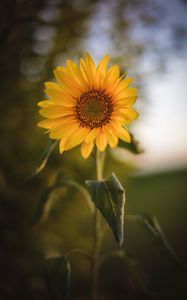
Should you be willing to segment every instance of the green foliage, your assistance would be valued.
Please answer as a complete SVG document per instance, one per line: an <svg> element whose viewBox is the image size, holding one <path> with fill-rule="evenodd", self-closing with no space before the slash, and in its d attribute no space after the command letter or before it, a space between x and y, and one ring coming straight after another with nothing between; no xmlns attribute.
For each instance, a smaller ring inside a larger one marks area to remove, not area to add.
<svg viewBox="0 0 187 300"><path fill-rule="evenodd" d="M123 226L124 214L125 196L125 192L121 184L114 173L108 177L104 180L99 181L95 180L87 180L86 183L90 190L92 200L106 220L110 226L119 245L122 245L123 241Z"/></svg>
<svg viewBox="0 0 187 300"><path fill-rule="evenodd" d="M57 143L57 141L55 140L51 140L53 141L50 141L48 145L44 151L36 168L31 177L31 179L41 172L45 167L52 152Z"/></svg>
<svg viewBox="0 0 187 300"><path fill-rule="evenodd" d="M63 185L56 183L53 186L48 188L44 190L39 201L38 207L32 223L33 224L46 220L50 212L52 206L56 198L56 194L63 190L65 190L65 188Z"/></svg>
<svg viewBox="0 0 187 300"><path fill-rule="evenodd" d="M126 141L120 140L119 141L118 146L121 148L123 148L127 150L128 150L134 154L140 154L144 151L143 150L139 142L139 141L136 140L134 136L135 135L130 134L131 136L131 142L129 143L124 142Z"/></svg>
<svg viewBox="0 0 187 300"><path fill-rule="evenodd" d="M63 257L57 257L48 259L45 261L44 270L44 278L52 300L60 300L64 299L67 300L69 297L70 278L71 274L71 267L69 262L66 257L61 256Z"/></svg>
<svg viewBox="0 0 187 300"><path fill-rule="evenodd" d="M90 204L92 203L90 203L87 191L78 183L70 179L66 173L62 171L58 174L54 183L51 187L45 189L42 194L40 198L37 210L32 223L33 224L46 220L49 215L51 209L57 200L62 199L62 196L64 192L65 194L67 188L74 188L80 192L87 201L87 203L91 210L92 210L92 206Z"/></svg>
<svg viewBox="0 0 187 300"><path fill-rule="evenodd" d="M173 249L169 243L163 230L157 218L157 217L149 215L150 214L141 213L143 214L140 214L130 217L139 223L145 228L147 229L149 233L153 236L161 247L171 259L181 267L185 269L187 268L186 264L182 262L180 258L178 257Z"/></svg>

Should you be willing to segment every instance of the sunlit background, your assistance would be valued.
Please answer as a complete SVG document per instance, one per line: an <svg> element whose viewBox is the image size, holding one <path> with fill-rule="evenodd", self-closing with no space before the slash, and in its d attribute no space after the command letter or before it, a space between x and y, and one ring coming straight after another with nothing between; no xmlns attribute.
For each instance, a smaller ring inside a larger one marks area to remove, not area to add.
<svg viewBox="0 0 187 300"><path fill-rule="evenodd" d="M186 187L187 171L187 47L187 0L181 0L105 0L76 0L72 1L54 0L0 0L0 71L1 75L0 110L1 117L0 178L1 201L0 206L0 225L1 235L0 262L2 273L0 283L0 299L50 299L42 273L43 264L46 257L62 254L70 248L79 246L91 250L91 218L87 207L80 194L75 191L62 191L47 219L37 225L31 226L36 214L42 193L53 184L57 173L62 170L75 180L84 185L84 180L95 177L92 158L85 161L80 155L79 148L60 155L56 146L45 169L32 180L27 180L34 170L41 155L48 144L48 137L36 124L40 119L38 113L37 102L44 99L43 83L54 79L52 69L58 65L64 65L67 59L78 61L88 50L97 63L106 53L110 55L112 63L119 64L122 72L127 71L129 76L135 78L133 85L139 89L139 98L135 107L141 116L129 128L145 151L141 154L135 155L126 150L118 148L108 154L105 176L115 172L126 187L126 214L149 213L158 217L171 244L181 259L187 262L186 224L187 206L187 191ZM139 279L129 276L127 265L123 268L118 260L113 260L102 267L100 293L103 299L128 299L149 293L149 297L174 296L180 300L186 291L185 284L185 275L178 270L159 249L147 232L138 225L130 221L125 221L125 250L138 262L138 275L143 283L143 288ZM73 289L70 299L89 299L89 262L72 260L75 273L72 283ZM105 248L117 248L111 233L106 239ZM117 283L112 285L116 277Z"/></svg>

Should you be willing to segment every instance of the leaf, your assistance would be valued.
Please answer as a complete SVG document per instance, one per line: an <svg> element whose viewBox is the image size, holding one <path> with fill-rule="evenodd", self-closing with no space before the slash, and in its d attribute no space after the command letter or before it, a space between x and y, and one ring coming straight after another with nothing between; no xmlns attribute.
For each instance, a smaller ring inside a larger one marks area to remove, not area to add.
<svg viewBox="0 0 187 300"><path fill-rule="evenodd" d="M52 185L54 186L48 188L43 192L39 201L38 207L36 213L34 217L31 225L36 224L34 223L42 222L46 220L50 212L52 206L57 197L56 197L59 192L64 188L65 191L65 186L62 186L59 184Z"/></svg>
<svg viewBox="0 0 187 300"><path fill-rule="evenodd" d="M140 214L137 215L137 220L150 232L156 237L159 238L159 234L155 227L154 220L154 218L148 214L144 213Z"/></svg>
<svg viewBox="0 0 187 300"><path fill-rule="evenodd" d="M45 167L52 152L57 143L57 141L52 140L49 144L44 151L44 152L41 157L39 162L38 165L33 173L30 178L31 179L41 172Z"/></svg>
<svg viewBox="0 0 187 300"><path fill-rule="evenodd" d="M140 154L144 152L139 142L135 139L134 135L130 134L131 136L131 142L129 143L124 142L126 141L119 140L118 147L120 147L130 151L131 152L135 154Z"/></svg>
<svg viewBox="0 0 187 300"><path fill-rule="evenodd" d="M44 279L50 294L50 296L52 300L60 300L65 299L67 300L69 297L70 278L71 276L71 267L69 262L66 257L61 256L63 257L57 257L48 259L45 261L44 270Z"/></svg>
<svg viewBox="0 0 187 300"><path fill-rule="evenodd" d="M187 269L187 265L178 257L173 249L169 243L164 233L158 220L155 216L151 216L147 214L140 214L138 215L137 216L137 221L139 221L149 232L153 234L159 243L165 250L175 262L182 267L182 268Z"/></svg>
<svg viewBox="0 0 187 300"><path fill-rule="evenodd" d="M91 194L91 198L94 203L106 220L110 226L117 241L121 246L123 242L123 231L125 196L125 192L121 184L114 173L108 177L104 180L96 181L98 180L87 180L86 183L88 186Z"/></svg>
<svg viewBox="0 0 187 300"><path fill-rule="evenodd" d="M45 221L49 215L50 211L52 207L63 191L65 191L67 187L70 188L74 188L80 192L83 196L87 203L91 211L93 210L89 197L89 195L86 189L78 183L70 179L66 172L61 171L57 176L55 181L53 185L50 187L44 190L40 198L36 212L32 222L31 225L33 225L36 223Z"/></svg>

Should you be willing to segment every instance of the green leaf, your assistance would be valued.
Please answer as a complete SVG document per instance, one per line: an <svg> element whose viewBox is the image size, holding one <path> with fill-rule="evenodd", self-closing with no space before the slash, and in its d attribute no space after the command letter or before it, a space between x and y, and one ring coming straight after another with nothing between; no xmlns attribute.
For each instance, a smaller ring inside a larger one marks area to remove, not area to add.
<svg viewBox="0 0 187 300"><path fill-rule="evenodd" d="M121 246L123 242L123 230L124 214L125 196L125 192L121 184L114 173L108 177L104 180L96 181L98 180L87 180L86 183L88 186L91 194L91 198L94 203L106 220L110 226L117 241Z"/></svg>
<svg viewBox="0 0 187 300"><path fill-rule="evenodd" d="M56 184L44 190L39 201L38 207L36 213L34 217L31 225L36 224L34 223L42 222L46 220L50 212L52 206L56 199L59 192L63 189L65 190L65 186L61 186L60 184Z"/></svg>
<svg viewBox="0 0 187 300"><path fill-rule="evenodd" d="M132 134L130 134L131 136L131 142L129 143L127 143L121 140L119 140L118 147L120 147L130 151L131 152L135 154L140 154L144 152L140 144L135 138Z"/></svg>
<svg viewBox="0 0 187 300"><path fill-rule="evenodd" d="M154 217L151 216L151 215L144 213L142 213L137 215L137 219L140 223L142 225L151 233L156 237L159 238L159 233L156 228L154 222Z"/></svg>
<svg viewBox="0 0 187 300"><path fill-rule="evenodd" d="M70 278L71 274L71 267L69 262L66 257L61 256L63 257L57 257L48 259L45 261L44 270L44 279L50 294L51 299L54 300L60 300L65 299L67 300L69 297Z"/></svg>
<svg viewBox="0 0 187 300"><path fill-rule="evenodd" d="M57 143L57 141L56 140L52 140L46 148L43 153L39 161L38 165L33 173L30 178L31 179L41 172L45 167L52 152Z"/></svg>
<svg viewBox="0 0 187 300"><path fill-rule="evenodd" d="M163 230L157 218L154 216L149 215L144 213L145 214L140 214L136 216L138 222L146 228L156 239L165 251L178 265L184 269L187 269L187 265L179 258L169 243Z"/></svg>
<svg viewBox="0 0 187 300"><path fill-rule="evenodd" d="M59 195L62 196L62 192L64 191L65 193L66 188L73 188L77 190L82 194L92 212L93 208L89 198L89 195L86 189L78 183L70 179L66 172L61 171L57 176L55 181L54 184L50 187L44 190L39 200L38 206L35 215L31 224L32 225L36 224L36 223L45 221L49 215L50 211L55 202L60 198Z"/></svg>

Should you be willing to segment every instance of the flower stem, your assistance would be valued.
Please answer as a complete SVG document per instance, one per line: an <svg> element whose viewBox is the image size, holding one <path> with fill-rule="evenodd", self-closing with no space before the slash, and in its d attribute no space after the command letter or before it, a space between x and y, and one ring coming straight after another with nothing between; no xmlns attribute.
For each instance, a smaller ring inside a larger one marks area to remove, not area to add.
<svg viewBox="0 0 187 300"><path fill-rule="evenodd" d="M94 206L94 232L93 251L93 256L92 275L92 300L97 300L98 288L98 268L99 264L100 244L100 233L101 225L100 214L96 206ZM97 180L102 180L103 176L103 175L104 155L97 148L96 157L96 168Z"/></svg>

